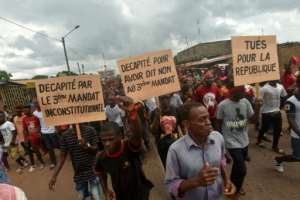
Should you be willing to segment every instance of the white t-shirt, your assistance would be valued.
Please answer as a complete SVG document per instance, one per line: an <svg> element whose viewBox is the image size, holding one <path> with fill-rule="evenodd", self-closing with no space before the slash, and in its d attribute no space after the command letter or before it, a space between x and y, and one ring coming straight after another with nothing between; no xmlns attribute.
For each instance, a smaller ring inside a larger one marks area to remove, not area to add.
<svg viewBox="0 0 300 200"><path fill-rule="evenodd" d="M174 107L177 108L183 104L183 103L179 94L178 93L174 93L171 98L170 100L170 104Z"/></svg>
<svg viewBox="0 0 300 200"><path fill-rule="evenodd" d="M282 85L277 83L276 88L268 84L270 83L266 83L260 90L260 97L262 100L263 104L261 108L261 113L268 113L280 111L280 102L281 98L279 97L283 97L287 95L287 93L283 86Z"/></svg>
<svg viewBox="0 0 300 200"><path fill-rule="evenodd" d="M51 134L55 133L55 127L53 126L46 127L42 114L42 112L40 112L36 110L36 111L33 112L33 115L37 117L39 120L41 128L41 133L44 134Z"/></svg>
<svg viewBox="0 0 300 200"><path fill-rule="evenodd" d="M125 116L125 112L121 109L120 109L118 105L115 105L112 109L110 105L107 105L105 108L105 112L107 116L108 120L108 121L117 123L120 127L123 127L123 123L122 118L123 117Z"/></svg>
<svg viewBox="0 0 300 200"><path fill-rule="evenodd" d="M9 147L12 141L13 137L13 131L15 131L16 130L14 124L12 122L8 121L4 122L1 126L0 124L0 131L4 139L4 145L2 146L6 147Z"/></svg>
<svg viewBox="0 0 300 200"><path fill-rule="evenodd" d="M154 111L157 107L157 106L156 102L155 97L153 97L151 98L146 100L146 103L145 103L150 112Z"/></svg>

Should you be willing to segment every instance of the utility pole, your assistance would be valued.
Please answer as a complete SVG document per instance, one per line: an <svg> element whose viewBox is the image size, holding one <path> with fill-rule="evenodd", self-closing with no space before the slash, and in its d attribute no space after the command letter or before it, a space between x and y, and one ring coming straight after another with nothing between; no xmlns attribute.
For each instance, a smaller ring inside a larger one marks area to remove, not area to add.
<svg viewBox="0 0 300 200"><path fill-rule="evenodd" d="M84 68L84 64L82 64L82 74L85 74Z"/></svg>
<svg viewBox="0 0 300 200"><path fill-rule="evenodd" d="M78 70L80 76L81 73L81 69L79 63L77 62Z"/></svg>
<svg viewBox="0 0 300 200"><path fill-rule="evenodd" d="M63 45L65 58L66 60L67 67L67 71L70 72L70 66L69 65L67 53L65 45L65 41L64 37L62 37L62 41L61 39Z"/></svg>
<svg viewBox="0 0 300 200"><path fill-rule="evenodd" d="M67 69L68 73L70 73L70 69L67 53L65 43L65 38L71 33L75 30L79 28L81 26L79 25L76 26L70 31L68 33L62 37L61 41L64 49L65 59L66 59Z"/></svg>

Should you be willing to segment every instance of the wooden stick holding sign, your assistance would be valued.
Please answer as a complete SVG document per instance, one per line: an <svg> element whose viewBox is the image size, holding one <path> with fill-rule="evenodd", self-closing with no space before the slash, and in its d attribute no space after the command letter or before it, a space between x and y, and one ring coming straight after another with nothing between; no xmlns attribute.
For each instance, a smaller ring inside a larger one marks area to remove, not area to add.
<svg viewBox="0 0 300 200"><path fill-rule="evenodd" d="M76 130L77 138L78 140L82 140L81 132L80 127L80 125L78 124L74 125L76 126Z"/></svg>
<svg viewBox="0 0 300 200"><path fill-rule="evenodd" d="M160 102L159 97L155 97L155 102L158 109L160 109Z"/></svg>

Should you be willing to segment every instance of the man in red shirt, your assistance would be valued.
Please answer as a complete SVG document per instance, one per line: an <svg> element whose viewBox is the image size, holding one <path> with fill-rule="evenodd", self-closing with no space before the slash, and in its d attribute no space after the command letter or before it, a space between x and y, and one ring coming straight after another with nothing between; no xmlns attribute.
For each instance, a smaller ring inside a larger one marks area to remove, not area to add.
<svg viewBox="0 0 300 200"><path fill-rule="evenodd" d="M41 169L43 169L45 165L44 160L43 162L42 156L40 150L44 148L42 148L41 136L39 119L32 114L30 105L26 105L28 106L24 106L23 111L25 115L23 119L24 134L25 138L25 143L28 148L32 147L32 151L29 152L29 154L31 165L29 172L30 172L34 171L35 167L35 163L33 153L35 153L37 157L41 164Z"/></svg>
<svg viewBox="0 0 300 200"><path fill-rule="evenodd" d="M296 85L296 76L292 73L292 69L290 63L289 65L285 65L285 72L283 76L282 77L282 83L289 96L291 96L293 93L293 91Z"/></svg>
<svg viewBox="0 0 300 200"><path fill-rule="evenodd" d="M215 117L217 106L218 101L220 96L218 87L214 84L213 85L214 79L213 75L211 72L207 72L205 76L204 77L204 85L200 87L196 90L196 94L198 101L204 105L207 108L210 115L210 119L214 127L215 125Z"/></svg>

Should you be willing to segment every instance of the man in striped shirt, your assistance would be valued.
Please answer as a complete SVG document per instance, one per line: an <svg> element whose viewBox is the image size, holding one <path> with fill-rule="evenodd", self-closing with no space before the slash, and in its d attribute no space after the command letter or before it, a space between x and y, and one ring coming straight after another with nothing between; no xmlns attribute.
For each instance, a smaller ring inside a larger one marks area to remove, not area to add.
<svg viewBox="0 0 300 200"><path fill-rule="evenodd" d="M53 190L56 182L57 177L65 162L68 153L70 156L74 171L74 181L76 186L76 190L79 194L80 200L84 200L90 196L92 196L94 200L102 200L102 192L101 185L99 179L95 174L93 170L93 165L95 161L95 153L97 149L98 139L96 132L91 126L80 125L80 129L82 138L79 142L76 133L73 128L69 128L69 126L60 127L61 139L60 143L61 153L59 164L58 164L50 181L49 186L50 189Z"/></svg>

